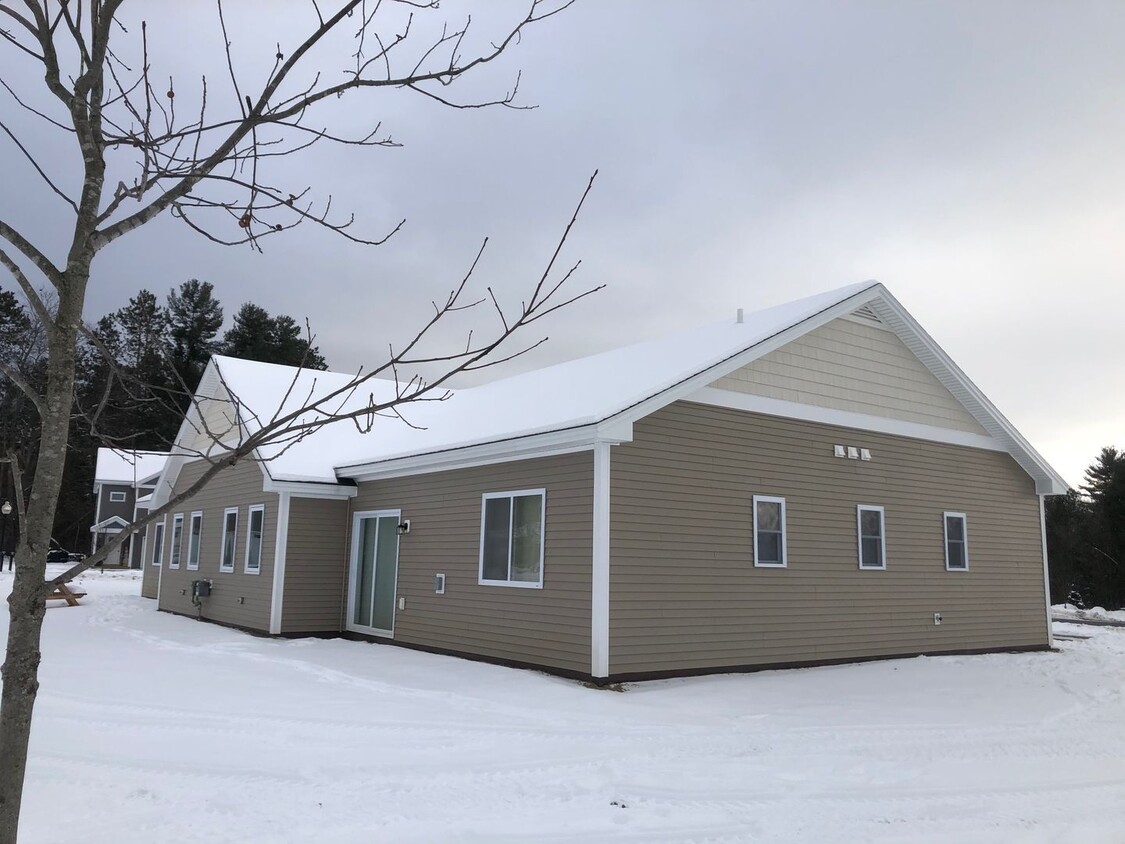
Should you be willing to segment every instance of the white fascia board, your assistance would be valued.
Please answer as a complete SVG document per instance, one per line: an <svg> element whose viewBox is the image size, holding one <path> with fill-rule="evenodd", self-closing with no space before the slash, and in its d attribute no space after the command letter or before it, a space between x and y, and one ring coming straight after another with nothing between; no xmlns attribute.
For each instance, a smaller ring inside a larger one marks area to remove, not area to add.
<svg viewBox="0 0 1125 844"><path fill-rule="evenodd" d="M871 305L872 310L889 326L909 349L984 428L992 437L1005 445L1005 449L1035 481L1037 495L1064 495L1070 488L1066 482L1029 443L891 294L884 289Z"/></svg>
<svg viewBox="0 0 1125 844"><path fill-rule="evenodd" d="M312 482L284 481L266 479L263 484L263 491L275 493L289 493L292 497L305 498L345 500L356 497L358 490L355 486Z"/></svg>
<svg viewBox="0 0 1125 844"><path fill-rule="evenodd" d="M841 427L1001 452L1007 452L1007 446L992 437L980 434L907 421L817 406L709 387L703 387L683 400L772 416L814 422Z"/></svg>
<svg viewBox="0 0 1125 844"><path fill-rule="evenodd" d="M725 360L687 378L676 385L613 415L603 425L610 422L633 423L676 401L684 399L707 385L810 332L873 301L886 292L882 284L873 281L869 287L733 355Z"/></svg>
<svg viewBox="0 0 1125 844"><path fill-rule="evenodd" d="M598 442L622 442L612 435L621 432L619 427L607 433L597 425L588 425L575 428L545 433L513 440L504 440L456 449L378 462L357 465L337 470L338 475L359 482L429 473L551 456L593 449Z"/></svg>

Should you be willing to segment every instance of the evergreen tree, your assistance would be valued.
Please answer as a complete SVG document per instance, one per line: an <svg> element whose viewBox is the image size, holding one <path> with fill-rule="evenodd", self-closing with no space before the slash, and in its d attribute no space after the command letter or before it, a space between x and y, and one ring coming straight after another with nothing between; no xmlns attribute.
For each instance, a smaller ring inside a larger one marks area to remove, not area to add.
<svg viewBox="0 0 1125 844"><path fill-rule="evenodd" d="M295 366L300 365L310 369L327 370L327 364L317 347L310 347L302 329L292 317L285 315L273 317L264 309L252 303L245 303L236 314L232 326L224 335L223 354L251 360Z"/></svg>
<svg viewBox="0 0 1125 844"><path fill-rule="evenodd" d="M223 309L213 295L213 286L208 282L192 279L181 284L178 293L174 290L170 291L167 300L167 311L169 323L169 362L188 391L194 391L211 356L218 348L217 336L223 322ZM186 395L182 407L186 409Z"/></svg>

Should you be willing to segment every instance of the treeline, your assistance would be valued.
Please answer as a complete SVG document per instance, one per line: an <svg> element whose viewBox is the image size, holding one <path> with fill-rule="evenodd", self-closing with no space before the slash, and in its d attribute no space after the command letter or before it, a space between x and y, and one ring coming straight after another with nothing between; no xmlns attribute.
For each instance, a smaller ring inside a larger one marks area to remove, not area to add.
<svg viewBox="0 0 1125 844"><path fill-rule="evenodd" d="M171 290L162 303L150 290L141 290L121 308L102 317L79 346L75 400L64 486L56 519L54 538L67 549L86 549L94 506L92 492L97 448L106 444L129 449L166 450L171 446L189 402L211 356L217 353L261 361L326 369L326 363L318 348L310 345L306 330L289 315L273 315L252 302L242 305L223 334L224 310L210 283L192 279ZM16 295L0 289L0 357L34 388L41 388L45 380L47 339L41 324ZM26 396L6 378L0 378L0 450L14 450L20 459L25 489L32 475L39 436L37 415ZM8 472L0 472L0 499L8 497L14 480Z"/></svg>
<svg viewBox="0 0 1125 844"><path fill-rule="evenodd" d="M1052 603L1072 602L1084 607L1101 606L1111 610L1125 607L1125 453L1107 446L1086 472L1084 485L1066 495L1047 498L1046 521Z"/></svg>

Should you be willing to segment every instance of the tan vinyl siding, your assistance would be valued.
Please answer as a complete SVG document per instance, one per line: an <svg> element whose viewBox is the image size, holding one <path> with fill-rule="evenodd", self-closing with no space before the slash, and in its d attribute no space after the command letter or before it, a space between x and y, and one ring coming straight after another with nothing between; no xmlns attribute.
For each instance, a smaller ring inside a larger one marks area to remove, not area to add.
<svg viewBox="0 0 1125 844"><path fill-rule="evenodd" d="M891 331L847 319L837 319L713 383L713 387L770 398L984 434L985 430Z"/></svg>
<svg viewBox="0 0 1125 844"><path fill-rule="evenodd" d="M339 632L342 628L342 606L347 570L348 501L290 497L281 633L300 633Z"/></svg>
<svg viewBox="0 0 1125 844"><path fill-rule="evenodd" d="M263 476L258 463L246 461L217 474L203 490L167 515L162 579L160 589L159 608L257 630L269 631L278 505L278 495L262 492ZM244 567L249 505L265 504L260 575L244 574ZM239 507L239 514L234 573L219 571L224 509L235 506ZM203 510L203 519L199 570L187 570L188 532L190 528L190 512ZM169 567L174 512L184 514L181 563L178 571ZM198 461L183 465L174 487L175 494L188 487L201 475L207 464ZM212 595L204 600L201 614L191 603L191 580L208 578L214 582Z"/></svg>
<svg viewBox="0 0 1125 844"><path fill-rule="evenodd" d="M142 597L153 599L157 598L157 592L160 569L152 565L153 547L153 538L156 524L149 524L144 530L143 553L143 558L141 562L142 581L141 590Z"/></svg>
<svg viewBox="0 0 1125 844"><path fill-rule="evenodd" d="M592 534L593 455L587 452L364 483L352 505L353 511L399 509L412 523L411 533L401 538L398 595L407 605L396 613L394 639L400 642L589 674ZM478 585L482 493L546 488L546 518L543 589ZM446 594L433 593L434 574L446 573Z"/></svg>
<svg viewBox="0 0 1125 844"><path fill-rule="evenodd" d="M1005 454L679 402L635 424L634 442L615 447L612 454L611 539L611 674L869 657L922 652L1045 645L1046 633L1038 505L1032 480ZM788 569L754 568L751 499L756 494L786 498ZM884 505L887 571L860 571L857 558L856 504ZM945 571L942 511L965 512L968 519L969 571ZM832 457L836 442L870 448L871 463ZM941 627L932 622L935 611L944 615Z"/></svg>

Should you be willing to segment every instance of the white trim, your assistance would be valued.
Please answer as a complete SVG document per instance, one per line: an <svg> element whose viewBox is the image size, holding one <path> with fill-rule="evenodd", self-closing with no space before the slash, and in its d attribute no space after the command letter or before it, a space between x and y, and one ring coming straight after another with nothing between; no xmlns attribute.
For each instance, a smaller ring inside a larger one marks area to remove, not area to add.
<svg viewBox="0 0 1125 844"><path fill-rule="evenodd" d="M354 498L358 493L358 488L353 485L340 485L314 482L276 481L267 476L263 483L263 491L277 493L286 492L291 493L294 497L322 499L344 500Z"/></svg>
<svg viewBox="0 0 1125 844"><path fill-rule="evenodd" d="M264 544L265 510L265 503L261 503L248 506L248 511L243 574L259 575L261 571L262 553L262 548ZM249 567L250 555L250 540L252 529L253 515L256 511L262 514L261 534L259 538L259 545L257 566L253 568Z"/></svg>
<svg viewBox="0 0 1125 844"><path fill-rule="evenodd" d="M155 522L151 525L154 535L154 544L152 558L149 562L149 565L155 566L163 568L163 553L166 536L166 516L159 521ZM160 530L160 543L155 542L155 532L158 527Z"/></svg>
<svg viewBox="0 0 1125 844"><path fill-rule="evenodd" d="M108 533L118 533L130 525L125 519L119 516L112 516L90 527L90 531L97 534Z"/></svg>
<svg viewBox="0 0 1125 844"><path fill-rule="evenodd" d="M361 510L353 513L351 551L347 589L347 602L345 628L351 631L393 639L398 607L397 589L399 574L399 557L401 537L396 533L395 570L394 589L392 597L392 624L389 630L354 623L356 587L359 582L358 576L360 529L360 522L367 519L394 518L401 523L401 509ZM373 561L376 570L372 572L372 613L374 613L374 589L376 581L378 562L378 536L376 535L375 557Z"/></svg>
<svg viewBox="0 0 1125 844"><path fill-rule="evenodd" d="M95 518L97 519L101 514L101 501L102 485L96 482L95 484L97 496L95 508ZM92 527L91 532L91 555L97 552L97 532Z"/></svg>
<svg viewBox="0 0 1125 844"><path fill-rule="evenodd" d="M123 491L111 491L109 494L109 503L125 503L127 500L127 492ZM119 498L115 498L115 496L120 496Z"/></svg>
<svg viewBox="0 0 1125 844"><path fill-rule="evenodd" d="M856 506L857 544L857 556L859 569L866 571L887 570L887 548L885 510L881 505L861 505ZM881 565L864 565L863 561L862 532L862 514L866 511L878 512L880 517L880 541Z"/></svg>
<svg viewBox="0 0 1125 844"><path fill-rule="evenodd" d="M180 567L183 554L183 532L184 514L181 512L173 515L172 528L169 550L169 569L178 570ZM177 540L177 527L179 530L178 543Z"/></svg>
<svg viewBox="0 0 1125 844"><path fill-rule="evenodd" d="M767 415L813 422L848 428L1007 453L1007 446L990 436L902 420L805 404L711 387L703 387L683 400Z"/></svg>
<svg viewBox="0 0 1125 844"><path fill-rule="evenodd" d="M787 536L786 501L784 497L760 495L753 495L752 500L753 546L754 568L787 568ZM780 505L781 544L781 563L760 563L758 543L758 511L757 507L759 502L764 503L774 503Z"/></svg>
<svg viewBox="0 0 1125 844"><path fill-rule="evenodd" d="M610 651L609 633L610 629L610 552L611 448L610 443L602 442L595 446L594 455L592 550L591 635L591 677L604 678L609 677Z"/></svg>
<svg viewBox="0 0 1125 844"><path fill-rule="evenodd" d="M239 516L239 507L229 507L224 509L223 514L219 567L220 573L233 573L235 569L235 559L237 548L237 536ZM232 513L235 517L234 536L231 545L231 557L228 566L224 561L227 546L228 518Z"/></svg>
<svg viewBox="0 0 1125 844"><path fill-rule="evenodd" d="M946 571L961 572L969 570L969 552L967 516L964 512L946 511L942 513L945 565ZM961 518L963 539L961 541L964 547L964 567L950 566L949 549L948 518Z"/></svg>
<svg viewBox="0 0 1125 844"><path fill-rule="evenodd" d="M1048 648L1055 648L1051 616L1051 605L1048 552L1045 518L1045 495L1039 494L1039 506L1041 537L1043 569L1043 580L1045 607L1047 638Z"/></svg>
<svg viewBox="0 0 1125 844"><path fill-rule="evenodd" d="M481 520L478 577L478 585L520 588L542 589L543 585L545 562L545 540L546 488L520 490L488 493L482 493L481 506ZM541 509L539 563L539 577L537 582L511 581L512 551L511 547L514 531L514 498L519 497L529 497L539 495L541 502ZM491 580L484 577L484 559L486 502L491 499L510 498L508 536L508 580Z"/></svg>
<svg viewBox="0 0 1125 844"><path fill-rule="evenodd" d="M282 491L279 495L275 541L275 555L272 588L269 632L274 635L281 633L285 571L289 515L290 493Z"/></svg>
<svg viewBox="0 0 1125 844"><path fill-rule="evenodd" d="M337 476L361 482L481 466L591 450L601 440L618 441L596 425L584 425L579 427L449 449L442 451L390 459L376 462L336 467Z"/></svg>
<svg viewBox="0 0 1125 844"><path fill-rule="evenodd" d="M188 535L188 552L186 564L186 570L197 571L202 553L203 510L197 511L192 511L190 515ZM197 516L199 525L198 539L195 549L196 554L194 564L192 560L192 539L194 532L194 527Z"/></svg>

